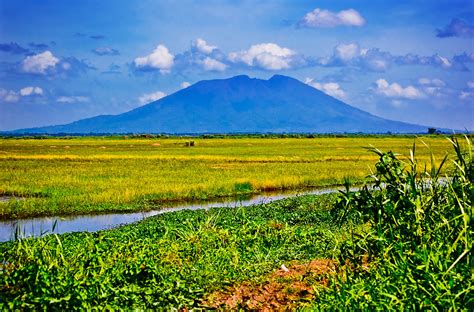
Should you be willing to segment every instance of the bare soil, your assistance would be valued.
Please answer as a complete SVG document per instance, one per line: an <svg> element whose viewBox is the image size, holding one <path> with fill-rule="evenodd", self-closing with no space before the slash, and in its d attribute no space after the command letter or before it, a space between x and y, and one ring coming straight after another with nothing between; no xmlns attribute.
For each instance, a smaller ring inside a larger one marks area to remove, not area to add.
<svg viewBox="0 0 474 312"><path fill-rule="evenodd" d="M279 311L292 310L297 302L312 300L315 296L315 286L328 286L327 274L335 272L335 266L332 260L324 259L318 259L305 263L293 262L275 271L265 279L265 283L257 284L249 282L245 282L239 285L232 286L225 290L212 293L208 297L203 303L206 306L219 309L238 309L264 311Z"/></svg>

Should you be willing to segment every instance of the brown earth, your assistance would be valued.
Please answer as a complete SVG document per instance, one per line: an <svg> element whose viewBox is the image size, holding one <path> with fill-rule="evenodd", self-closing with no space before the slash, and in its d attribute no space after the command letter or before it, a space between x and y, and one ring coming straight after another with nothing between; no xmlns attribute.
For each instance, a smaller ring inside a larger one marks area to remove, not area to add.
<svg viewBox="0 0 474 312"><path fill-rule="evenodd" d="M256 284L249 282L245 282L239 285L232 286L225 290L212 293L208 297L202 304L208 307L227 310L232 309L256 310L261 311L277 311L292 310L297 302L308 301L315 297L315 285L328 286L327 274L335 272L335 266L333 261L326 259L319 259L304 263L293 262L287 266L283 266L278 270L274 272L266 279L264 283Z"/></svg>

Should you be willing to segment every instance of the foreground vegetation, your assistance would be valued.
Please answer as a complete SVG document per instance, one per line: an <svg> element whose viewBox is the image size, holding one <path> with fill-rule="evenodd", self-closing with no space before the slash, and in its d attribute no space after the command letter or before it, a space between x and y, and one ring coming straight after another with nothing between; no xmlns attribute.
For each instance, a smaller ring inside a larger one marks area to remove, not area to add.
<svg viewBox="0 0 474 312"><path fill-rule="evenodd" d="M350 228L349 237L337 244L339 264L345 264L341 271L346 274L336 276L332 290L321 294L320 301L322 306L328 307L338 303L350 308L418 310L462 310L472 311L474 307L474 270L473 247L474 231L473 222L474 172L472 142L467 138L464 146L455 139L451 141L455 152L454 169L448 171L449 177L442 180L440 173L448 158L437 164L433 159L428 167L420 172L418 168L419 164L414 156L415 148L407 162L402 162L392 153L384 153L374 150L380 157L373 179L375 185L373 189L366 187L359 192L344 192L332 212L339 222ZM362 231L360 227L350 225L365 225Z"/></svg>
<svg viewBox="0 0 474 312"><path fill-rule="evenodd" d="M385 153L375 150L378 160L372 179L375 185L356 192L346 191L339 195L306 196L240 209L212 209L208 211L184 211L157 216L141 222L109 231L55 235L0 244L1 278L1 294L0 309L45 308L67 310L74 308L178 308L207 307L262 308L303 307L315 309L416 310L473 310L474 304L472 241L473 237L472 206L474 171L472 160L472 146L469 140L463 147L453 140L455 156L450 159L433 161L425 167L413 156L403 162L392 153ZM451 178L440 181L440 171L449 163L453 164L446 173ZM320 270L311 269L319 263ZM279 291L277 295L268 285Z"/></svg>
<svg viewBox="0 0 474 312"><path fill-rule="evenodd" d="M12 195L26 198L20 201L0 202L0 219L11 219L35 216L114 212L146 210L173 201L231 196L237 194L250 194L259 192L341 184L346 177L359 182L366 177L368 169L377 161L377 155L368 153L365 148L372 145L384 150L408 151L415 139L421 147L421 141L426 142L438 158L442 158L449 151L449 143L443 138L434 136L421 138L388 136L384 137L251 138L163 138L97 137L29 139L8 138L0 140L0 195ZM429 150L423 147L418 154L421 160L429 161Z"/></svg>
<svg viewBox="0 0 474 312"><path fill-rule="evenodd" d="M312 196L291 200L285 200L265 205L239 209L212 209L208 211L183 211L154 217L139 223L108 231L47 236L36 240L28 239L0 245L0 260L4 263L0 283L2 298L0 309L38 308L45 307L69 310L73 307L81 308L166 307L177 308L199 306L206 294L246 280L259 281L265 274L293 259L303 260L318 257L328 257L335 242L334 237L341 235L342 229L332 226L328 209L335 198L327 195L316 202Z"/></svg>

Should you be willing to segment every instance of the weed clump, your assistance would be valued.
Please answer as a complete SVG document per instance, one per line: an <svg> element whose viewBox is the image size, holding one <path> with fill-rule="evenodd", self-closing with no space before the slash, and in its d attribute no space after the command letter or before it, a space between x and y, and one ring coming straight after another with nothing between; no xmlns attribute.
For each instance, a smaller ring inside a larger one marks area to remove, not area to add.
<svg viewBox="0 0 474 312"><path fill-rule="evenodd" d="M235 183L234 186L234 190L236 194L249 193L250 193L253 191L253 187L251 183L249 182L244 182L242 183Z"/></svg>

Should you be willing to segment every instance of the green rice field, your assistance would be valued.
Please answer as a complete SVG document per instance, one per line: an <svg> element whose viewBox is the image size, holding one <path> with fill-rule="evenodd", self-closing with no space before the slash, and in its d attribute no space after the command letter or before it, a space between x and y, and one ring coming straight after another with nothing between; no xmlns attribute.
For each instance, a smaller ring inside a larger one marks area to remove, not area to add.
<svg viewBox="0 0 474 312"><path fill-rule="evenodd" d="M66 215L149 210L175 202L191 200L202 200L268 191L293 190L342 184L346 177L354 182L364 180L377 160L377 156L366 149L371 146L387 151L396 151L407 157L411 147L416 143L418 159L428 162L431 151L438 160L451 151L449 142L441 136L419 137L333 137L299 138L133 138L125 137L94 137L34 139L10 138L0 139L0 195L17 196L25 200L0 202L0 219L9 219L54 215Z"/></svg>

